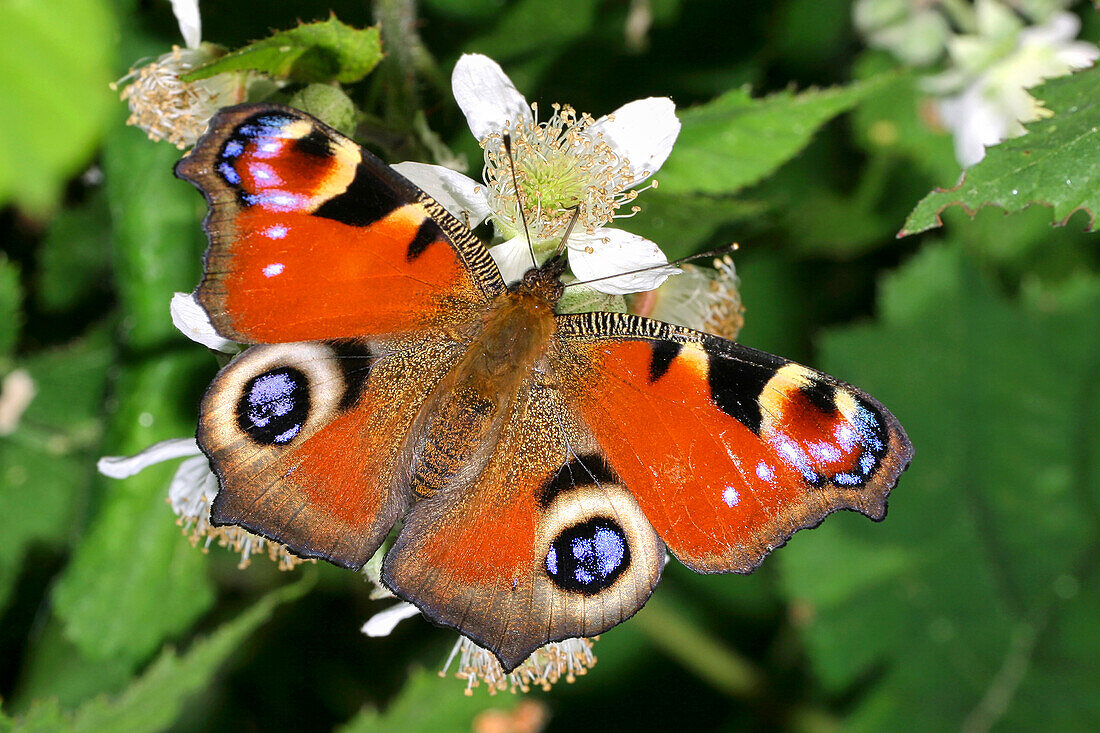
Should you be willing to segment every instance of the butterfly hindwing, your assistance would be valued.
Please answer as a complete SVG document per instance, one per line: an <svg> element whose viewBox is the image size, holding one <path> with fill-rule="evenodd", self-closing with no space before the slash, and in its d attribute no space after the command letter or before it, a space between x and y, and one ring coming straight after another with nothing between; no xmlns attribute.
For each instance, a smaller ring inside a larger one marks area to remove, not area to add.
<svg viewBox="0 0 1100 733"><path fill-rule="evenodd" d="M887 496L911 458L912 447L896 419L879 403L855 388L801 365L713 336L635 316L605 313L559 316L563 371L558 381L576 404L609 462L631 492L673 555L697 572L748 572L797 530L817 525L828 514L839 509L854 509L876 520L885 516Z"/></svg>
<svg viewBox="0 0 1100 733"><path fill-rule="evenodd" d="M454 482L436 494L418 501L410 510L400 534L383 563L383 581L400 596L411 601L436 622L454 628L496 654L506 670L513 669L537 648L551 641L600 634L633 614L646 601L660 577L665 548L633 498L603 461L590 435L561 402L559 393L547 386L522 390L487 468L470 482Z"/></svg>
<svg viewBox="0 0 1100 733"><path fill-rule="evenodd" d="M441 339L359 340L262 345L248 349L224 367L209 389L201 405L198 438L219 478L221 488L211 507L214 524L236 524L285 545L295 553L307 557L319 557L346 567L359 568L374 553L411 502L401 460L400 442L416 413L407 406L419 404L457 356L454 345ZM401 378L413 370L421 379Z"/></svg>
<svg viewBox="0 0 1100 733"><path fill-rule="evenodd" d="M313 118L290 108L266 104L233 106L218 113L194 150L177 165L176 173L202 190L211 207L205 224L211 243L205 259L205 276L196 294L220 334L241 343L275 343L411 332L442 320L468 320L505 287L484 246L440 205L353 141Z"/></svg>

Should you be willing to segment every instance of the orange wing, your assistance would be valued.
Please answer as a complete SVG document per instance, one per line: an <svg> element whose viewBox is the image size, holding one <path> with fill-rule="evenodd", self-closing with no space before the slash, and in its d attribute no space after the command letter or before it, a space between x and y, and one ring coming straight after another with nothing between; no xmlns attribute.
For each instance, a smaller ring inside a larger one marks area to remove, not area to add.
<svg viewBox="0 0 1100 733"><path fill-rule="evenodd" d="M887 496L912 457L912 446L895 417L868 395L827 375L717 337L636 316L602 313L558 316L561 359L560 387L573 399L611 466L635 497L655 529L676 557L697 572L750 572L771 551L799 529L816 526L829 512L850 508L877 520L885 516Z"/></svg>
<svg viewBox="0 0 1100 733"><path fill-rule="evenodd" d="M446 319L465 320L505 288L486 248L465 227L428 196L349 139L306 114L283 106L243 105L221 110L193 151L176 166L177 175L199 187L211 206L205 225L211 243L205 259L205 276L196 294L220 334L242 343L272 343L407 333Z"/></svg>

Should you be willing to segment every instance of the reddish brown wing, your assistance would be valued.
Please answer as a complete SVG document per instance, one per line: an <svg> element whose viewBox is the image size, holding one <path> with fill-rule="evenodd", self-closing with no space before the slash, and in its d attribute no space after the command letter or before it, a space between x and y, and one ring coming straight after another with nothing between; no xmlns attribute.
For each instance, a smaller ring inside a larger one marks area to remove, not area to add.
<svg viewBox="0 0 1100 733"><path fill-rule="evenodd" d="M591 436L554 389L545 386L523 388L486 470L476 477L455 481L436 494L416 501L383 565L383 581L400 596L412 602L434 621L454 628L496 654L506 670L512 670L534 650L551 641L600 634L633 614L648 598L660 576L665 549L631 494L604 465Z"/></svg>
<svg viewBox="0 0 1100 733"><path fill-rule="evenodd" d="M465 320L505 288L485 247L441 206L354 142L302 112L274 105L243 105L223 110L212 120L210 130L177 166L177 175L199 187L211 206L205 225L210 239L204 279L196 292L219 334L243 343L276 343L412 332L443 319Z"/></svg>
<svg viewBox="0 0 1100 733"><path fill-rule="evenodd" d="M635 316L592 313L559 316L560 388L574 401L610 464L635 497L655 529L676 557L697 572L748 572L799 529L815 526L828 514L839 509L854 509L876 520L885 516L887 496L912 457L912 446L897 420L880 404L857 389L805 367L710 335Z"/></svg>
<svg viewBox="0 0 1100 733"><path fill-rule="evenodd" d="M237 524L285 545L301 556L322 558L346 567L358 568L372 556L412 500L400 460L400 446L419 405L459 354L452 343L429 337L416 339L297 343L254 346L241 354L222 370L204 397L200 412L199 440L220 480L221 488L213 504L211 516L215 524Z"/></svg>

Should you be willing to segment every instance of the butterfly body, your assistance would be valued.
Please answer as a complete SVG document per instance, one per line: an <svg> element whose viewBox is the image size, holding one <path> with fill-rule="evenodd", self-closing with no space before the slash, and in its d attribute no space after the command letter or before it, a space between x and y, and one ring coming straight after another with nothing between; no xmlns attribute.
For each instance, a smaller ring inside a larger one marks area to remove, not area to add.
<svg viewBox="0 0 1100 733"><path fill-rule="evenodd" d="M554 267L544 270L533 270L519 287L502 293L492 302L483 319L477 319L462 340L463 353L419 408L416 420L405 443L411 489L419 496L432 495L461 476L477 477L483 471L510 413L519 404L522 393L530 388L531 381L549 372L546 358L555 329L554 305L562 290Z"/></svg>
<svg viewBox="0 0 1100 733"><path fill-rule="evenodd" d="M210 514L214 524L237 524L281 543L298 554L358 569L375 553L395 526L400 527L383 563L382 581L437 623L453 627L494 652L508 670L546 642L601 633L638 611L658 582L667 551L698 572L748 572L799 529L814 526L833 510L850 509L881 519L888 495L913 451L897 420L874 399L845 383L792 362L687 328L622 313L554 313L562 290L557 263L531 270L519 284L506 286L483 245L454 215L351 141L301 112L269 104L224 109L176 172L202 190L210 205L205 276L195 294L221 335L252 345L221 371L202 400L198 439L221 483Z"/></svg>

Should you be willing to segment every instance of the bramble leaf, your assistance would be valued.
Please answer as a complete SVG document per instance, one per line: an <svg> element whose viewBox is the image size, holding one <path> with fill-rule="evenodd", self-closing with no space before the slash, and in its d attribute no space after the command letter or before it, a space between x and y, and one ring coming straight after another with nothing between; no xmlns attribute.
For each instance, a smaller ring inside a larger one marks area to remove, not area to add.
<svg viewBox="0 0 1100 733"><path fill-rule="evenodd" d="M183 77L184 81L195 81L230 71L253 70L298 82L317 83L336 81L343 83L353 83L365 77L383 58L379 26L357 29L340 22L333 14L328 20L300 25L289 30L276 32L271 36L229 53L202 66Z"/></svg>
<svg viewBox="0 0 1100 733"><path fill-rule="evenodd" d="M708 103L678 112L683 127L670 157L657 175L662 188L670 193L694 192L715 194L735 192L766 177L804 148L818 129L831 119L848 110L892 79L892 75L884 75L843 87L807 90L799 93L784 91L762 98L752 98L747 88L734 89Z"/></svg>
<svg viewBox="0 0 1100 733"><path fill-rule="evenodd" d="M129 733L153 732L167 729L181 713L190 696L208 686L221 667L246 638L270 618L279 605L292 601L304 594L313 583L301 581L270 593L256 602L236 618L224 624L208 636L194 642L183 655L168 648L118 696L110 699L103 697L93 698L70 715L60 710L55 700L49 699L34 704L22 718L16 721L22 728L72 732L125 731Z"/></svg>
<svg viewBox="0 0 1100 733"><path fill-rule="evenodd" d="M1092 68L1067 76L1051 80L1030 91L1055 115L1027 125L1028 134L988 148L984 159L966 171L962 180L955 188L935 190L924 197L911 212L899 236L914 234L943 225L939 214L948 206L961 206L972 214L982 206L994 205L1013 213L1036 203L1050 207L1055 226L1063 226L1078 209L1088 212L1090 229L1100 208L1100 68Z"/></svg>

